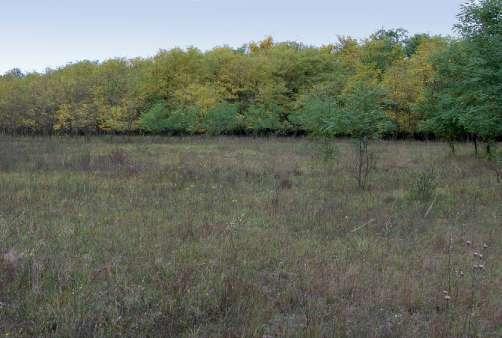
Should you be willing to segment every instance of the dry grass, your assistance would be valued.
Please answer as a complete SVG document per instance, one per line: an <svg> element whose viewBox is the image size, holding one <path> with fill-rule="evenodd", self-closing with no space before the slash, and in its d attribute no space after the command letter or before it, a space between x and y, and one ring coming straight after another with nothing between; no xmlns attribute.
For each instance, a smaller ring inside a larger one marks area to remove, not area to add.
<svg viewBox="0 0 502 338"><path fill-rule="evenodd" d="M502 186L498 181L492 163L474 157L469 145L458 145L458 155L450 156L446 143L384 142L369 145L377 160L366 190L359 189L353 175L351 142L339 140L335 156L319 156L319 145L304 139L113 137L91 138L1 138L0 150L0 334L14 336L162 336L185 337L373 337L423 337L502 336Z"/></svg>

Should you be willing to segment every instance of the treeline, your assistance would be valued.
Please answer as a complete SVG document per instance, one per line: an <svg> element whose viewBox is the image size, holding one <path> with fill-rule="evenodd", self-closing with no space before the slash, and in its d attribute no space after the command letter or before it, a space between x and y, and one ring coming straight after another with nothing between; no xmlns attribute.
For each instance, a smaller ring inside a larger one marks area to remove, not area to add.
<svg viewBox="0 0 502 338"><path fill-rule="evenodd" d="M356 136L373 134L376 127L383 134L412 136L433 135L450 140L465 138L490 142L502 136L502 0L486 0L468 3L461 8L456 27L460 37L455 39L424 34L409 36L404 29L380 30L361 42L349 37L339 37L337 42L320 47L309 46L295 42L276 43L270 38L238 48L219 47L205 53L195 48L163 50L152 58L116 59L99 62L83 61L45 72L24 74L15 68L0 77L0 129L5 132L50 134L55 133L101 133L232 134L284 134L307 133Z"/></svg>

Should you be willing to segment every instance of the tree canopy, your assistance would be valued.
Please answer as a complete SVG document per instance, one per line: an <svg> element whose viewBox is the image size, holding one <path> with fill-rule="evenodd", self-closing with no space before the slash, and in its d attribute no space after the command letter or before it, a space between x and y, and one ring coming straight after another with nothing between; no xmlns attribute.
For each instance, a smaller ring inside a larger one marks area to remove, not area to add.
<svg viewBox="0 0 502 338"><path fill-rule="evenodd" d="M341 36L335 42L318 47L295 42L275 42L270 36L262 41L248 43L241 48L219 47L204 52L196 48L161 50L152 58L113 59L102 62L82 61L44 72L25 74L16 68L0 76L0 129L6 132L41 133L130 133L207 134L322 133L330 129L330 134L353 135L360 132L364 123L378 128L364 132L392 135L415 136L419 134L433 135L451 140L468 137L490 142L502 136L502 18L502 0L470 1L461 7L455 28L459 34L458 39L422 34L409 35L405 29L380 29L363 41Z"/></svg>

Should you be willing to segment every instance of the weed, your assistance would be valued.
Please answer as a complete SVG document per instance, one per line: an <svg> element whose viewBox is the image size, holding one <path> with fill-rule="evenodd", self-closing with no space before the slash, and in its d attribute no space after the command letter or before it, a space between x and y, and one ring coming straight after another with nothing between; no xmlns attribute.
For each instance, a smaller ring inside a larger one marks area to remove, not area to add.
<svg viewBox="0 0 502 338"><path fill-rule="evenodd" d="M436 189L438 185L438 180L436 172L434 169L430 169L422 171L417 174L415 179L410 188L409 194L412 199L417 201L426 202L432 200L436 192Z"/></svg>

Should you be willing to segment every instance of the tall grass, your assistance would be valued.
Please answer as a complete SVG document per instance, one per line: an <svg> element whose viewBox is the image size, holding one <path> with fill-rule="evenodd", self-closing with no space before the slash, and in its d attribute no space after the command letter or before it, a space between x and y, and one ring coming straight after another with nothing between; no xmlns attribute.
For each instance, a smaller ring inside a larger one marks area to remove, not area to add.
<svg viewBox="0 0 502 338"><path fill-rule="evenodd" d="M337 141L336 155L326 160L317 143L304 139L115 137L91 138L0 138L0 146L0 334L11 336L56 336L301 337L306 336L435 337L494 336L502 334L502 235L502 188L489 162L472 156L469 146L457 145L457 156L448 155L447 143L382 142L369 145L377 160L367 190L360 190L353 178L350 141Z"/></svg>

